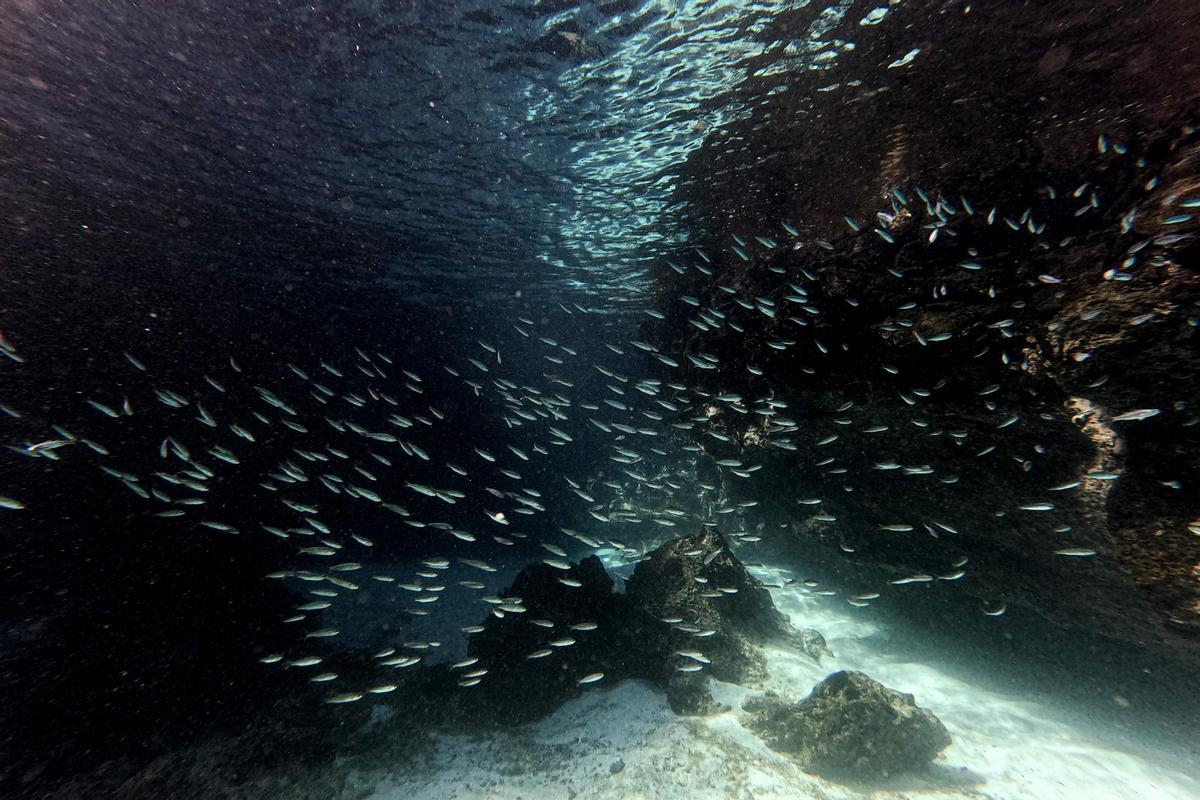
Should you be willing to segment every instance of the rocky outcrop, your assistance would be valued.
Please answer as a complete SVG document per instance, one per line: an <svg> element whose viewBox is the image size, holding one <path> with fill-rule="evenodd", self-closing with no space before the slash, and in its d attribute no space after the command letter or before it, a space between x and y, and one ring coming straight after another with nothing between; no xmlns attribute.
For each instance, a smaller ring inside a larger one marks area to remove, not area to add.
<svg viewBox="0 0 1200 800"><path fill-rule="evenodd" d="M769 642L785 643L817 660L829 651L816 631L796 631L774 607L769 594L729 550L723 537L713 529L670 541L648 555L637 566L624 594L618 593L600 560L592 555L564 570L541 562L525 568L500 598L505 601L469 642L470 666L448 671L443 680L448 685L470 670L487 669L479 682L456 694L467 716L506 722L520 722L540 718L591 684L586 678L603 673L595 682L642 679L665 690L672 708L682 714L704 714L715 708L707 689L708 677L745 684L767 675L759 645Z"/></svg>
<svg viewBox="0 0 1200 800"><path fill-rule="evenodd" d="M792 526L784 552L812 563L823 557L878 579L952 574L966 557L966 579L951 585L979 607L1004 602L1055 623L1200 659L1200 538L1188 530L1200 517L1200 359L1200 215L1178 204L1200 195L1200 72L1179 47L1200 22L1194 3L1154 0L1122 18L1137 32L1115 38L1093 23L1099 10L1119 13L1120 3L1070 1L1036 7L992 6L984 20L931 3L892 7L886 24L862 27L854 13L819 38L854 40L854 51L836 54L832 67L744 83L731 92L750 113L722 127L688 157L676 192L709 263L687 249L677 259L684 271L662 270L657 288L676 348L715 355L720 365L693 376L746 396L781 395L798 429L787 448L772 447L755 417L721 411L710 422L735 444L725 447L700 438L713 453L763 465L753 484L731 481L730 494L754 499ZM698 333L683 293L726 312L744 334L722 325ZM819 29L818 9L811 7L778 23L791 32ZM1134 88L1151 73L1178 74L1180 81L1146 92ZM1140 407L1162 411L1145 421L1113 422L1122 413ZM764 297L776 305L742 311L720 285L744 302ZM913 524L913 536L880 531L888 523ZM797 508L798 487L824 504ZM1059 549L1093 550L1095 558L1064 558ZM1053 513L1027 513L1022 505L1053 503ZM880 69L911 50L911 64ZM845 136L848 112L861 136ZM1078 490L1048 491L1078 480ZM736 255L734 235L748 244Z"/></svg>
<svg viewBox="0 0 1200 800"><path fill-rule="evenodd" d="M819 634L810 630L796 630L774 606L769 593L728 548L726 540L713 528L705 528L697 534L673 540L662 545L637 566L627 588L628 598L637 606L660 618L683 615L691 624L718 631L722 647L732 641L753 642L776 641L786 642L814 658L829 654Z"/></svg>
<svg viewBox="0 0 1200 800"><path fill-rule="evenodd" d="M929 711L916 706L913 696L889 689L861 672L841 671L829 676L815 687L808 697L794 704L771 695L749 699L744 705L749 726L774 749L794 756L806 771L841 780L870 781L924 768L953 741L944 725Z"/></svg>

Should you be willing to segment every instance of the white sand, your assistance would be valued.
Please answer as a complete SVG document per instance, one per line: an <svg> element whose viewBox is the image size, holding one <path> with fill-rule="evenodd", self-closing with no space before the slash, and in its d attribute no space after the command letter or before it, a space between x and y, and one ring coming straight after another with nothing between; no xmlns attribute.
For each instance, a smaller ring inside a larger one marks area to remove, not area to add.
<svg viewBox="0 0 1200 800"><path fill-rule="evenodd" d="M837 655L818 666L801 655L774 647L766 651L771 678L754 688L713 683L713 696L735 710L703 718L680 718L670 711L662 694L640 683L598 684L545 719L517 730L480 737L437 735L431 757L400 765L379 778L372 800L538 800L554 798L617 798L667 800L806 798L986 798L990 800L1139 800L1200 798L1200 782L1188 775L1187 744L1174 754L1132 741L1123 744L1111 726L1091 725L1070 709L1026 700L953 676L925 664L907 663L888 651L886 635L849 605L791 588L772 590L776 605L798 625L820 629ZM860 669L893 689L914 693L918 704L933 711L949 729L955 741L929 773L870 787L846 787L804 773L788 758L769 749L737 721L743 698L770 689L795 700L807 694L815 683L837 669Z"/></svg>

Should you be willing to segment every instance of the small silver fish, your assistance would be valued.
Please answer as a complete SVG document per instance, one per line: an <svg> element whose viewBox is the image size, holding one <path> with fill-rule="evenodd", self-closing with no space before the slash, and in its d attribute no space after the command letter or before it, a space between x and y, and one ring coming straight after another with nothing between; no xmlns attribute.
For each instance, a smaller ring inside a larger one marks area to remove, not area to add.
<svg viewBox="0 0 1200 800"><path fill-rule="evenodd" d="M321 663L322 659L317 656L307 656L287 662L289 667L309 667Z"/></svg>
<svg viewBox="0 0 1200 800"><path fill-rule="evenodd" d="M324 702L332 704L343 704L355 702L362 699L364 695L362 693L350 692L339 694L326 698Z"/></svg>
<svg viewBox="0 0 1200 800"><path fill-rule="evenodd" d="M1112 418L1112 422L1133 421L1141 421L1159 415L1162 410L1154 408L1137 409L1123 413Z"/></svg>

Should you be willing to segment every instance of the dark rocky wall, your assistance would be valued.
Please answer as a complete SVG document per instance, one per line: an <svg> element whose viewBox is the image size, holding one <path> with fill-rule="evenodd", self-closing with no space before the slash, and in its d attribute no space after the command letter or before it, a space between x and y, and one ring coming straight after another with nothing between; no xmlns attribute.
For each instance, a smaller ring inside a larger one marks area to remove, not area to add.
<svg viewBox="0 0 1200 800"><path fill-rule="evenodd" d="M876 28L857 24L875 4L856 3L839 28L825 35L855 42L829 69L750 79L712 105L740 102L753 111L713 133L679 172L679 194L713 273L661 271L658 302L680 346L722 357L717 372L691 371L697 381L754 397L773 391L790 402L795 451L770 446L760 419L721 410L713 423L740 442L732 449L699 439L718 458L737 452L765 465L754 481L731 483L793 522L784 538L791 551L829 550L886 578L949 571L958 558L969 557L963 590L987 602L1016 604L1054 621L1196 655L1200 644L1200 541L1187 527L1200 517L1200 448L1198 219L1168 224L1181 199L1200 195L1200 137L1190 125L1200 119L1199 10L1193 3L1161 2L904 3ZM698 332L686 321L696 310L677 301L683 293L727 310L747 331ZM716 285L777 302L775 319L734 308ZM772 40L805 36L817 10L801 8L767 33ZM934 242L919 189L954 208ZM787 281L802 283L819 315L808 316L786 302ZM749 262L732 252L732 234L776 238L777 249L748 245ZM1047 492L1090 471L1119 471L1117 481L1086 480L1078 491ZM1135 408L1161 408L1162 414L1141 422L1113 422L1113 416ZM887 461L933 468L933 474L914 476L874 466ZM876 210L895 215L882 226L894 244L871 232ZM1098 551L1093 559L1054 555L1067 546ZM908 68L887 65L917 46L922 49ZM1019 511L1021 505L1050 501L1053 514ZM882 531L890 523L911 523L913 533ZM820 508L795 505L800 497L823 497ZM954 333L947 342L920 342L938 332ZM812 520L819 511L838 517L833 525ZM817 447L819 438L837 433L837 444ZM745 372L747 361L764 369L762 378ZM678 261L704 264L689 250ZM781 56L768 48L763 65ZM837 465L814 466L830 455Z"/></svg>

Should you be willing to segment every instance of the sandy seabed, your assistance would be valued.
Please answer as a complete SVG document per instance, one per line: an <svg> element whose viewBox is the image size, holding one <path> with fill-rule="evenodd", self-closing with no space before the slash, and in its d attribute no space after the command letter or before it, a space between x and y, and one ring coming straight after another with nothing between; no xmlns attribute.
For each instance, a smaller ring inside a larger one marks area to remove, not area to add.
<svg viewBox="0 0 1200 800"><path fill-rule="evenodd" d="M765 650L770 678L750 688L712 681L712 696L732 710L694 719L675 716L661 693L636 681L596 685L545 719L517 729L480 736L435 734L427 757L379 776L370 800L546 800L564 798L687 800L802 798L980 798L984 800L1200 800L1200 781L1187 772L1189 742L1177 752L1135 741L1100 720L1091 722L1076 710L1041 700L1033 701L895 654L879 624L846 604L792 587L771 589L776 606L800 626L820 630L837 656L818 665L801 655L778 647ZM770 690L797 700L828 674L841 669L860 669L889 687L914 694L918 704L936 713L955 740L928 772L867 786L837 784L803 772L790 757L772 751L738 721L744 698Z"/></svg>

